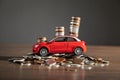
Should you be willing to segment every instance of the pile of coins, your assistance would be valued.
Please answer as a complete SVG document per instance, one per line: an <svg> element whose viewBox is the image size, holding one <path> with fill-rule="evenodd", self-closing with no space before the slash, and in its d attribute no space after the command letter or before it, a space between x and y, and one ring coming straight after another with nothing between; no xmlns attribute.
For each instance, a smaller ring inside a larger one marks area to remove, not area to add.
<svg viewBox="0 0 120 80"><path fill-rule="evenodd" d="M37 42L39 43L40 42L46 42L47 40L47 38L45 37L39 37L41 38L37 38Z"/></svg>
<svg viewBox="0 0 120 80"><path fill-rule="evenodd" d="M24 56L21 58L13 58L9 59L9 62L17 63L21 65L25 65L29 66L33 64L37 64L41 66L42 65L43 67L43 65L47 67L49 68L47 69L50 69L54 67L58 68L61 67L65 67L63 68L67 71L71 71L75 70L76 72L76 68L86 69L90 70L91 69L95 66L100 66L102 67L107 66L109 65L109 61L106 61L101 58L87 57L89 56L83 55L77 56L62 54L63 55L59 54L55 54L55 55L44 57L43 57L36 55L30 55Z"/></svg>

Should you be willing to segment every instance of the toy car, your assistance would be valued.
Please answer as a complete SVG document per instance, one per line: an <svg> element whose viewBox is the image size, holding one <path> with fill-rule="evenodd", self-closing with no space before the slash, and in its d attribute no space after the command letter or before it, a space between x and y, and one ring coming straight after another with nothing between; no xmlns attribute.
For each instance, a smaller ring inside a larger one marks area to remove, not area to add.
<svg viewBox="0 0 120 80"><path fill-rule="evenodd" d="M86 52L86 47L85 42L80 40L76 37L70 36L60 36L53 38L51 41L47 42L39 42L34 45L33 46L32 50L33 48L33 54L36 54L42 56L47 56L49 54L54 54L58 53L62 54L60 53L71 54L80 55L84 52Z"/></svg>

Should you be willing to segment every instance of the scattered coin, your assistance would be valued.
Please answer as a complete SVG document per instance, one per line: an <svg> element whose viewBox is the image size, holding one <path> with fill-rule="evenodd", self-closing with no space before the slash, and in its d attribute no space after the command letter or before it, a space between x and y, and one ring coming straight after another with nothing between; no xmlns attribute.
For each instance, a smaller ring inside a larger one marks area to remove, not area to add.
<svg viewBox="0 0 120 80"><path fill-rule="evenodd" d="M76 56L70 55L56 54L58 55L54 54L56 55L51 55L46 57L42 57L38 55L35 55L29 54L25 56L24 56L21 58L12 58L8 60L10 62L17 63L23 66L24 65L31 66L33 64L37 64L41 66L43 66L43 65L47 67L49 68L47 69L52 69L52 67L57 68L61 67L61 66L65 67L65 70L68 71L78 71L77 69L79 68L84 69L91 70L93 66L99 66L101 67L108 66L110 62L105 60L101 58L97 58L85 55Z"/></svg>

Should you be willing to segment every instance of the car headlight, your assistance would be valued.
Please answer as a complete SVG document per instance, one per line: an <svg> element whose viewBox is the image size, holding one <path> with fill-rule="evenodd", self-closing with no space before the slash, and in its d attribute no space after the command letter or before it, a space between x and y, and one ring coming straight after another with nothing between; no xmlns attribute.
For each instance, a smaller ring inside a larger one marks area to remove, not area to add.
<svg viewBox="0 0 120 80"><path fill-rule="evenodd" d="M34 47L36 48L40 45L36 45Z"/></svg>
<svg viewBox="0 0 120 80"><path fill-rule="evenodd" d="M82 44L85 45L85 41L82 41Z"/></svg>

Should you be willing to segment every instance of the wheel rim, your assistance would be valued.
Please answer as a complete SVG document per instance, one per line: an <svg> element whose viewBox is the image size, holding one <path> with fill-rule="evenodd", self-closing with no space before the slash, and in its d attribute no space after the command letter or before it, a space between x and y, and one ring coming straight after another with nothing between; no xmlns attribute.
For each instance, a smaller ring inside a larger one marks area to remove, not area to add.
<svg viewBox="0 0 120 80"><path fill-rule="evenodd" d="M74 53L77 55L81 55L82 53L82 49L80 48L75 48Z"/></svg>
<svg viewBox="0 0 120 80"><path fill-rule="evenodd" d="M42 56L46 56L48 53L47 49L43 48L40 50L40 55Z"/></svg>

